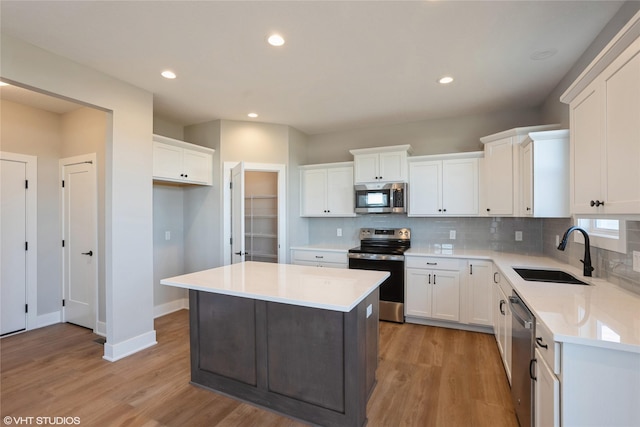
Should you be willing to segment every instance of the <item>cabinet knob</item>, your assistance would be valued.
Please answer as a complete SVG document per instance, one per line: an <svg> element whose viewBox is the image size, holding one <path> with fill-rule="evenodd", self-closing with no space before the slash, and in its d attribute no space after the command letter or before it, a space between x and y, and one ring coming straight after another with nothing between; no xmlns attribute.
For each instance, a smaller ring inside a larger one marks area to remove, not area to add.
<svg viewBox="0 0 640 427"><path fill-rule="evenodd" d="M444 212L448 211L446 210L448 209L443 209Z"/></svg>
<svg viewBox="0 0 640 427"><path fill-rule="evenodd" d="M592 200L590 202L590 206L593 207L598 207L605 204L605 202L604 201L594 200L596 201Z"/></svg>
<svg viewBox="0 0 640 427"><path fill-rule="evenodd" d="M489 212L490 212L490 208L487 208L486 211Z"/></svg>
<svg viewBox="0 0 640 427"><path fill-rule="evenodd" d="M438 209L438 212L442 212L442 209Z"/></svg>

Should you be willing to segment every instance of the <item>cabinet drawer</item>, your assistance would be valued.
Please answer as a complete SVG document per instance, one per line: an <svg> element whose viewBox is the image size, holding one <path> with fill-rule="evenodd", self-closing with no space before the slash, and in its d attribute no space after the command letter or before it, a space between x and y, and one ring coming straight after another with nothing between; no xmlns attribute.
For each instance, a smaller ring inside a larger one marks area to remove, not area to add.
<svg viewBox="0 0 640 427"><path fill-rule="evenodd" d="M292 260L331 263L348 264L347 252L336 252L322 251L312 250L308 251L304 250L295 250L292 257L294 259Z"/></svg>
<svg viewBox="0 0 640 427"><path fill-rule="evenodd" d="M554 341L551 333L543 323L539 321L536 321L536 348L547 364L553 371L556 375L560 375L560 344Z"/></svg>
<svg viewBox="0 0 640 427"><path fill-rule="evenodd" d="M460 270L460 261L457 259L451 259L436 257L419 257L405 256L405 264L406 268L420 268L424 269L447 270Z"/></svg>

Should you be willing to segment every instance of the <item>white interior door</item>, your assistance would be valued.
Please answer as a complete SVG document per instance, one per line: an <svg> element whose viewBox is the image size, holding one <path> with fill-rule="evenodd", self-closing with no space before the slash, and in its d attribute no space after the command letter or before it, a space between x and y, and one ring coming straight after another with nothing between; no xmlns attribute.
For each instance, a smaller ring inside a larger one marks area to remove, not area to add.
<svg viewBox="0 0 640 427"><path fill-rule="evenodd" d="M2 159L0 163L0 193L1 197L0 228L1 242L0 253L1 257L0 290L0 336L26 329L27 315L26 311L27 297L27 226L26 222L27 214L26 163Z"/></svg>
<svg viewBox="0 0 640 427"><path fill-rule="evenodd" d="M232 250L231 259L233 263L244 262L246 253L245 242L245 206L244 202L245 196L244 180L245 168L244 162L241 162L231 169L231 190L232 208L231 212Z"/></svg>
<svg viewBox="0 0 640 427"><path fill-rule="evenodd" d="M86 327L94 330L96 325L96 317L97 259L97 221L95 161L81 161L77 158L61 160L64 182L62 198L63 202L63 227L64 253L63 257L64 293L64 321Z"/></svg>

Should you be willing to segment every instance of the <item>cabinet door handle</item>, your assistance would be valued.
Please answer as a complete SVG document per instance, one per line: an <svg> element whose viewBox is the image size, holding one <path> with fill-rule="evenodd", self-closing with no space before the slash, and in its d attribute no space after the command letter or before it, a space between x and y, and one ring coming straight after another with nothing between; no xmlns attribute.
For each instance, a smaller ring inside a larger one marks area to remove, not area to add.
<svg viewBox="0 0 640 427"><path fill-rule="evenodd" d="M499 306L499 310L502 315L504 315L506 314L503 308L503 306L506 302L506 301L501 299L500 302Z"/></svg>
<svg viewBox="0 0 640 427"><path fill-rule="evenodd" d="M433 284L436 285L436 274L434 274L433 277L434 281L433 279Z"/></svg>
<svg viewBox="0 0 640 427"><path fill-rule="evenodd" d="M83 255L93 256L93 253L91 249L90 251L85 253L80 253Z"/></svg>
<svg viewBox="0 0 640 427"><path fill-rule="evenodd" d="M530 360L529 369L530 378L535 381L537 380L537 379L534 372L534 365L538 364L537 363L537 361L535 358Z"/></svg>
<svg viewBox="0 0 640 427"><path fill-rule="evenodd" d="M536 337L536 344L540 347L546 349L548 349L548 345L546 344L544 344L542 337Z"/></svg>
<svg viewBox="0 0 640 427"><path fill-rule="evenodd" d="M428 277L428 284L431 284L431 275L429 272Z"/></svg>
<svg viewBox="0 0 640 427"><path fill-rule="evenodd" d="M470 267L470 275L474 274L473 273L473 266L471 263L469 267Z"/></svg>
<svg viewBox="0 0 640 427"><path fill-rule="evenodd" d="M592 200L590 202L590 206L593 207L598 207L602 205L605 205L605 203L604 201L594 200L596 201Z"/></svg>
<svg viewBox="0 0 640 427"><path fill-rule="evenodd" d="M498 272L494 272L493 279L495 284L499 283L499 275L497 280L497 278Z"/></svg>

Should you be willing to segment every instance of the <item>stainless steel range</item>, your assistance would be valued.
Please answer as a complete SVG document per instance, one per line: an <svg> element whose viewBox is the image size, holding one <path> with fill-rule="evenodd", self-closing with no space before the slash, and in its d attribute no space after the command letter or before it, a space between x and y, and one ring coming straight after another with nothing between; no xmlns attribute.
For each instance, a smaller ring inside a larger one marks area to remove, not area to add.
<svg viewBox="0 0 640 427"><path fill-rule="evenodd" d="M390 277L385 280L380 287L380 295L379 314L380 320L384 320L403 323L404 319L404 252L410 248L410 229L406 228L394 229L385 229L363 228L360 231L360 246L349 250L348 256L350 269L360 269L386 271L390 272Z"/></svg>

